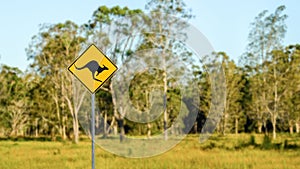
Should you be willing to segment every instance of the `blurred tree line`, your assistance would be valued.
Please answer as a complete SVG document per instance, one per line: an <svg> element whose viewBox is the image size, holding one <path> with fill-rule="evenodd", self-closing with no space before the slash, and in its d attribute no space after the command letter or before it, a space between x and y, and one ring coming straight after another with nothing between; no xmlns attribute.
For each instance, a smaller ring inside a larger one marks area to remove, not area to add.
<svg viewBox="0 0 300 169"><path fill-rule="evenodd" d="M67 70L68 66L80 53L85 48L85 44L94 43L107 54L116 64L120 64L133 58L133 52L151 49L159 49L162 59L163 70L154 69L140 73L133 78L129 88L129 96L135 108L143 111L150 108L153 104L156 96L149 93L155 89L161 91L165 100L154 104L161 105L167 104L164 109L152 109L161 113L157 120L145 123L136 123L125 119L126 103L121 103L125 109L119 109L113 96L116 92L113 82L109 81L96 93L96 99L106 126L108 123L110 127L104 126L104 136L120 133L122 138L125 134L138 136L143 135L149 137L162 132L171 126L178 115L180 101L188 98L181 98L180 90L173 85L176 77L169 78L169 70L175 70L178 76L182 76L181 67L167 65L174 59L188 63L193 74L187 83L196 82L200 98L200 106L196 107L198 115L197 119L192 128L191 133L200 132L208 115L211 102L211 81L205 69L206 64L198 65L193 61L191 52L173 40L168 40L168 37L184 36L184 30L189 19L193 16L182 0L152 0L147 3L145 11L138 9L132 9L117 6L113 7L100 6L93 14L90 20L81 26L71 21L61 23L41 26L40 31L33 38L27 50L28 59L32 61L30 68L24 73L17 68L1 65L0 72L0 136L4 137L21 136L31 137L48 136L54 140L58 137L65 139L71 139L77 144L80 135L83 131L78 121L78 113L83 102L84 97L88 94L86 90L76 87L75 80ZM239 63L235 63L225 52L216 52L212 54L219 61L223 68L225 78L226 96L225 105L221 120L215 131L221 134L246 132L271 133L275 140L277 132L299 133L300 126L300 76L299 72L300 58L300 44L284 46L282 44L286 30L285 21L287 17L284 13L285 7L280 5L275 12L270 14L266 11L261 12L251 24L247 49L240 59ZM188 122L183 120L177 127L179 132L184 129ZM167 14L170 14L182 20L168 19ZM185 114L188 118L191 109L185 108ZM165 134L165 140L169 136Z"/></svg>

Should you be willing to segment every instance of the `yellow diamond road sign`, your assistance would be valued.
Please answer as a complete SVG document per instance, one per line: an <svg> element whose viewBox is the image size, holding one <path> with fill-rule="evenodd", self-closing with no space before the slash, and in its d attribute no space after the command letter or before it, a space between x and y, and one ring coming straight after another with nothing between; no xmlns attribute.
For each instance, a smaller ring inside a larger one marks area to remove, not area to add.
<svg viewBox="0 0 300 169"><path fill-rule="evenodd" d="M95 46L96 45L90 45L87 50L74 61L68 68L68 69L75 77L79 79L80 82L84 84L84 85L91 93L95 93L104 83L106 80L110 79L116 70L118 69L116 65Z"/></svg>

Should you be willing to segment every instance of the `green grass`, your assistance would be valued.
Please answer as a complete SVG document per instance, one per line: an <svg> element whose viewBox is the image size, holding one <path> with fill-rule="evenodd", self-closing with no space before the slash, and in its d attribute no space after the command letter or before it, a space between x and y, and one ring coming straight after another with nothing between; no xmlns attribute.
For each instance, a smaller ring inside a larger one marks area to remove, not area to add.
<svg viewBox="0 0 300 169"><path fill-rule="evenodd" d="M259 168L266 169L295 169L300 167L300 136L279 135L279 138L272 142L266 141L262 135L256 135L252 136L244 134L238 136L230 135L224 137L220 136L213 136L207 142L200 144L198 141L199 136L189 136L174 148L165 153L155 157L140 159L132 159L120 157L105 151L96 146L96 168L113 168L118 169L127 168L140 169L147 168L151 169L156 168L163 169L176 168L215 169L242 169L251 168L255 169ZM67 142L31 141L18 141L2 140L0 143L0 169L91 169L90 140L83 140L77 145Z"/></svg>

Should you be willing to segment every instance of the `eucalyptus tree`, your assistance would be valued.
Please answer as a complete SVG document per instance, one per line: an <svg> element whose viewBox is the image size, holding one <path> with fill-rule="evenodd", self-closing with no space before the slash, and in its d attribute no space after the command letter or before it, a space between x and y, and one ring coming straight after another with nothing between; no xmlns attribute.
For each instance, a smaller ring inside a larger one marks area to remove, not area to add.
<svg viewBox="0 0 300 169"><path fill-rule="evenodd" d="M229 59L229 57L226 53L222 52L219 52L217 57L221 57L222 63L222 68L223 66L226 82L226 96L225 105L222 122L221 123L221 130L223 135L228 131L230 131L233 127L235 130L236 135L238 132L239 121L242 117L241 110L241 104L240 102L243 96L243 94L241 91L242 87L243 89L244 82L242 79L242 73L241 71L234 62L234 61ZM234 124L233 126L230 124Z"/></svg>
<svg viewBox="0 0 300 169"><path fill-rule="evenodd" d="M223 102L224 108L221 120L218 127L219 132L221 132L224 136L227 132L231 132L234 128L236 135L239 130L239 122L243 121L243 117L242 106L241 101L243 97L242 89L244 86L245 81L242 77L242 73L241 69L237 66L233 60L230 60L229 56L224 52L218 52L212 54L214 61L204 61L204 66L203 70L208 69L216 69L218 64L221 64L224 76L224 80L219 81L225 83L220 85L222 89L226 90L225 95L227 96L222 100ZM201 93L201 98L200 110L204 111L205 116L207 116L210 108L212 99L211 92L211 81L209 77L211 75L204 71L201 75L200 87L202 92ZM209 59L205 57L205 60Z"/></svg>
<svg viewBox="0 0 300 169"><path fill-rule="evenodd" d="M130 94L130 99L132 103L136 109L142 112L147 112L147 114L148 118L144 120L147 121L152 121L146 123L147 133L147 137L150 138L153 131L157 133L158 131L157 131L160 126L154 121L150 120L149 116L155 116L155 115L159 116L162 111L163 103L162 99L159 98L159 94L162 89L162 77L160 76L162 72L157 69L153 69L149 70L149 69L135 75L130 84L129 90ZM139 135L142 135L142 130L145 126L142 124L138 124L139 130Z"/></svg>
<svg viewBox="0 0 300 169"><path fill-rule="evenodd" d="M186 59L190 61L191 52L185 49L185 47L180 43L178 43L178 40L183 40L186 35L185 29L187 28L187 22L192 16L191 11L187 8L185 3L181 0L167 0L163 1L159 0L151 0L146 4L146 8L150 13L150 19L147 23L148 27L148 31L144 32L144 43L140 46L140 50L151 49L155 49L160 52L156 54L156 58L161 58L162 66L163 88L163 92L165 100L166 103L168 98L167 94L169 89L168 84L173 80L169 77L172 70L177 70L177 74L182 73L178 70L182 70L180 66L176 67L177 62L183 61L183 63L186 63ZM167 106L166 106L163 113L164 118L163 122L164 138L166 141L168 138L168 134L167 130L170 125L169 118L170 111ZM168 105L167 103L164 105Z"/></svg>
<svg viewBox="0 0 300 169"><path fill-rule="evenodd" d="M279 6L274 13L268 15L268 11L266 10L258 14L253 23L251 23L251 29L248 38L249 44L248 42L247 51L244 58L244 64L250 66L252 70L251 76L254 88L252 88L253 97L252 102L253 111L256 112L259 128L261 128L261 122L265 122L264 118L266 115L270 115L273 126L273 138L277 137L276 136L276 124L274 125L279 113L275 110L271 110L268 103L268 89L270 86L267 79L268 75L268 64L272 59L272 50L278 50L282 48L282 42L285 35L286 30L286 26L285 21L288 16L282 13L285 9L285 6ZM272 96L274 98L276 94ZM261 131L261 129L258 130Z"/></svg>
<svg viewBox="0 0 300 169"><path fill-rule="evenodd" d="M92 19L85 24L86 34L89 43L94 43L106 54L107 54L112 61L120 67L128 59L135 49L138 39L136 38L140 33L143 22L144 17L142 10L138 9L130 9L127 7L122 7L116 6L109 8L105 6L100 6L93 14ZM117 134L117 129L118 123L120 130L120 140L122 140L124 136L125 132L124 127L124 117L126 113L124 108L125 104L121 103L120 104L121 100L119 100L119 105L115 97L116 93L115 89L116 90L110 80L109 83L109 88L101 88L101 89L110 93L112 97L113 109L113 116L109 128L104 130L110 131L113 126L114 130L114 133Z"/></svg>
<svg viewBox="0 0 300 169"><path fill-rule="evenodd" d="M5 134L11 136L11 135L16 136L20 134L25 135L26 126L29 119L29 115L27 110L29 101L26 95L26 86L27 82L26 82L24 77L22 71L17 68L11 67L2 64L0 76L2 80L1 83L1 95L0 99L1 103L1 117L0 115L1 121L1 126L4 127Z"/></svg>
<svg viewBox="0 0 300 169"><path fill-rule="evenodd" d="M299 115L300 99L299 101L300 83L299 81L300 77L299 73L300 71L299 67L300 61L300 49L299 45L289 45L283 50L273 51L273 60L270 64L270 80L269 82L273 84L273 88L271 88L270 92L274 93L275 97L268 103L274 108L270 111L278 109L277 110L284 122L288 124L290 133L294 133L293 132L294 125L296 127L296 131L299 132ZM272 125L276 124L275 120Z"/></svg>
<svg viewBox="0 0 300 169"><path fill-rule="evenodd" d="M66 69L71 62L78 56L81 50L82 44L86 40L81 35L79 26L69 20L64 23L60 23L52 25L44 25L38 34L32 38L32 42L27 50L28 55L28 59L32 59L33 63L31 64L32 70L38 73L38 75L46 81L46 86L48 90L50 97L56 108L56 119L59 123L59 132L64 139L66 138L66 129L69 116L71 115L73 127L74 139L75 144L79 141L79 134L78 113L80 105L81 105L86 92L80 88L75 86L79 84L74 81L73 77Z"/></svg>
<svg viewBox="0 0 300 169"><path fill-rule="evenodd" d="M48 133L50 133L51 139L54 140L55 138L55 130L59 130L60 128L60 124L56 117L56 113L51 113L49 112L54 112L56 111L55 107L56 107L54 102L48 100L51 98L51 94L49 90L48 89L48 82L43 78L34 73L30 73L26 76L29 76L28 80L29 86L27 90L27 94L30 101L28 107L30 123L30 127L29 131L30 135L34 135L35 137L39 137L41 133L43 135L48 135Z"/></svg>

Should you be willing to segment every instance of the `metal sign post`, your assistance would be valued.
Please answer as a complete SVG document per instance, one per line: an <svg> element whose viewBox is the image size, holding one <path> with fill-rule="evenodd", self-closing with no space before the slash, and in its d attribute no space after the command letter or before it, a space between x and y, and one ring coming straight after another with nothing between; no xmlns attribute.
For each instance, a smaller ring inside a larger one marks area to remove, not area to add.
<svg viewBox="0 0 300 169"><path fill-rule="evenodd" d="M92 169L95 169L95 95L94 93L90 96L92 96L91 107L92 108L91 127L92 143Z"/></svg>
<svg viewBox="0 0 300 169"><path fill-rule="evenodd" d="M109 79L110 79L117 70L118 69L116 65L100 50L93 44L88 47L85 52L76 59L68 68L69 71L88 89L92 95L91 106L92 110L91 119L91 127L92 147L92 169L95 169L95 94L98 89Z"/></svg>

